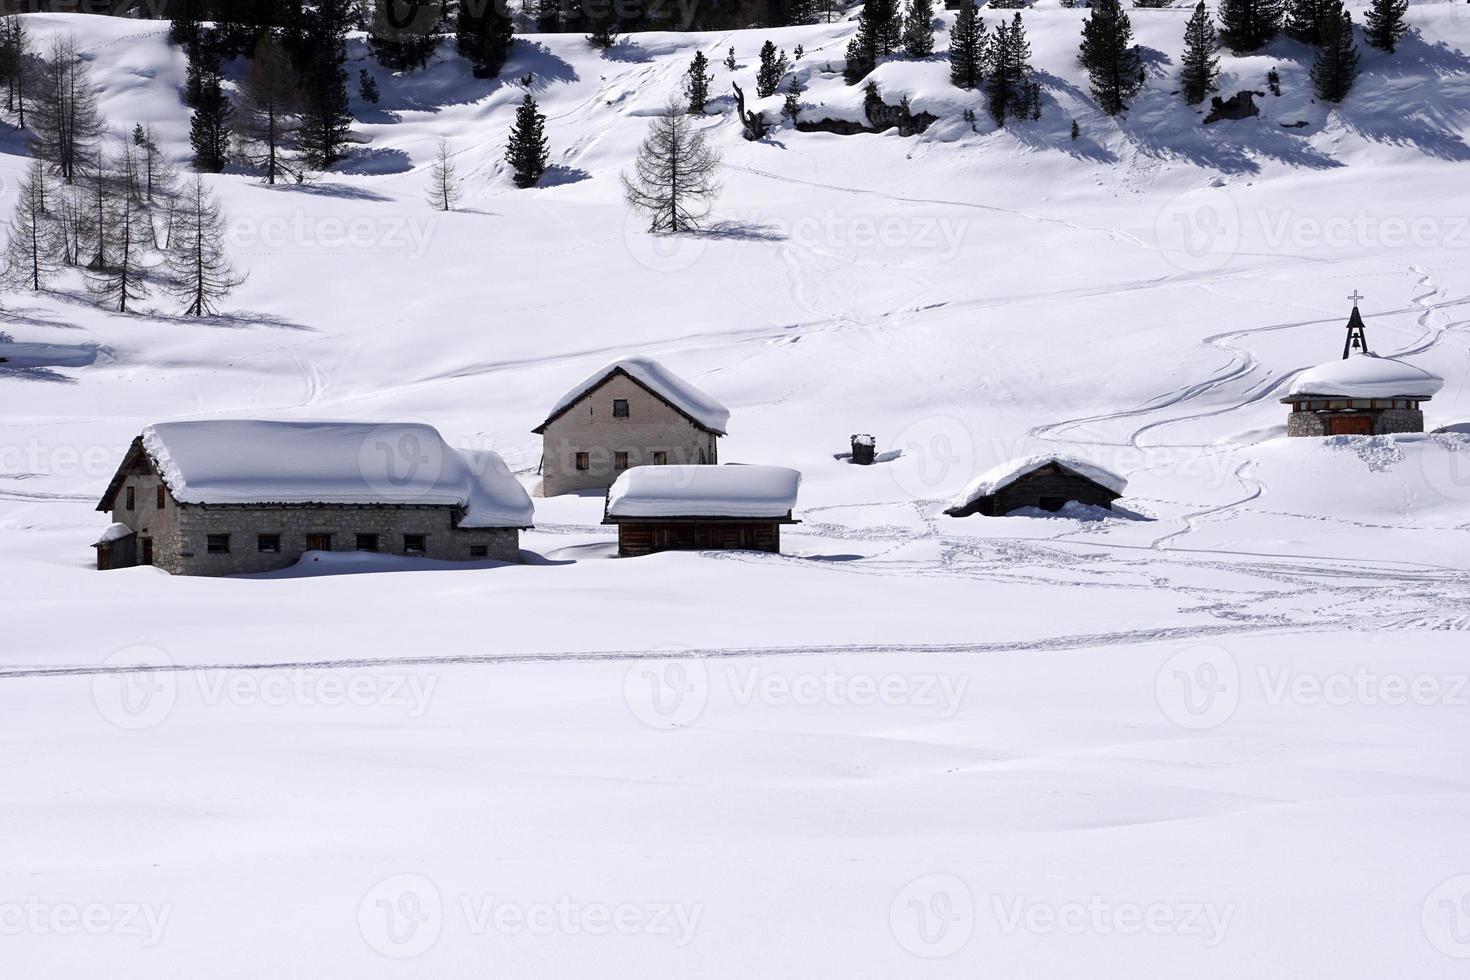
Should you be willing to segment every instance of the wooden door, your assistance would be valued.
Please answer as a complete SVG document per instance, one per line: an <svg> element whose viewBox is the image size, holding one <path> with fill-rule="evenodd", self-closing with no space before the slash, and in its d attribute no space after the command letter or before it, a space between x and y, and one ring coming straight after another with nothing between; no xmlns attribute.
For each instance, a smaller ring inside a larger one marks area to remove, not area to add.
<svg viewBox="0 0 1470 980"><path fill-rule="evenodd" d="M153 539L144 536L141 540L142 555L141 564L146 566L150 566L154 564L153 547Z"/></svg>
<svg viewBox="0 0 1470 980"><path fill-rule="evenodd" d="M1373 435L1373 418L1368 415L1340 415L1329 418L1328 435Z"/></svg>

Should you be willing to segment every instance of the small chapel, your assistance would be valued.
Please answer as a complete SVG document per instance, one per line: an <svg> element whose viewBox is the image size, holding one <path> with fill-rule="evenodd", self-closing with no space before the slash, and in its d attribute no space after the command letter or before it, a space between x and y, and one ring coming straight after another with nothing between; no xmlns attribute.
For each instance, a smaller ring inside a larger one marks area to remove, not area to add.
<svg viewBox="0 0 1470 980"><path fill-rule="evenodd" d="M1355 291L1342 357L1303 371L1293 382L1281 403L1291 406L1286 433L1292 437L1310 437L1424 432L1425 426L1422 404L1430 400L1443 386L1442 378L1404 361L1374 354L1367 344L1365 324L1357 304L1363 297Z"/></svg>

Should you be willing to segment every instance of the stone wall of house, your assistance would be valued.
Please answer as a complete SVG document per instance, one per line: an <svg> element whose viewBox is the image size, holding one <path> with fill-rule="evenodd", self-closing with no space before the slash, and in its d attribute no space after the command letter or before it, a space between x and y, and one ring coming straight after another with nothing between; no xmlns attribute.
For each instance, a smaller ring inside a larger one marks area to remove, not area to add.
<svg viewBox="0 0 1470 980"><path fill-rule="evenodd" d="M124 524L138 536L134 551L134 561L143 562L144 542L151 540L155 565L172 573L180 572L178 557L181 551L179 507L165 487L162 509L157 504L157 490L162 484L161 479L148 467L139 467L129 474L112 502L112 522ZM126 509L128 487L134 490L134 506L132 510Z"/></svg>
<svg viewBox="0 0 1470 980"><path fill-rule="evenodd" d="M1287 433L1288 437L1319 437L1325 435L1325 428L1321 417L1316 412L1303 411L1290 413L1288 417Z"/></svg>
<svg viewBox="0 0 1470 980"><path fill-rule="evenodd" d="M339 505L263 506L186 504L177 506L179 549L169 567L163 565L163 552L156 550L156 564L182 574L215 575L251 573L287 567L296 563L306 550L308 535L331 534L331 551L355 551L359 534L377 534L377 552L405 556L404 534L424 534L426 550L420 557L451 561L490 560L519 561L519 530L512 528L456 528L453 524L454 508L445 506L373 506ZM212 555L208 550L208 535L229 534L229 553ZM275 553L259 551L259 535L278 534L281 548ZM487 549L484 557L470 554L477 545Z"/></svg>
<svg viewBox="0 0 1470 980"><path fill-rule="evenodd" d="M1422 411L1406 409L1392 409L1382 411L1375 420L1374 431L1375 435L1398 433L1415 433L1424 431L1424 416Z"/></svg>
<svg viewBox="0 0 1470 980"><path fill-rule="evenodd" d="M654 452L665 452L668 464L717 464L717 436L701 428L626 376L616 375L597 386L547 427L543 435L542 494L548 496L588 489L607 489L622 471L615 466L615 452L628 452L628 467L655 463ZM629 404L628 418L613 417L613 400L626 399ZM588 453L589 469L576 470L576 453Z"/></svg>

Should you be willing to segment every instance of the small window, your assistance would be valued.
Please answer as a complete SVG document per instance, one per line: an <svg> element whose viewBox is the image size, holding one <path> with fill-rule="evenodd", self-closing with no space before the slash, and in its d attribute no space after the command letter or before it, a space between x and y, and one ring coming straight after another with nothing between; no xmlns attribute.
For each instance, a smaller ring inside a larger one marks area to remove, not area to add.
<svg viewBox="0 0 1470 980"><path fill-rule="evenodd" d="M358 533L356 537L355 550L366 552L377 552L379 549L379 536L374 533L370 534Z"/></svg>
<svg viewBox="0 0 1470 980"><path fill-rule="evenodd" d="M125 488L125 509L131 511L135 509L135 487L130 485Z"/></svg>
<svg viewBox="0 0 1470 980"><path fill-rule="evenodd" d="M332 551L332 536L328 533L311 533L306 535L306 549L312 551Z"/></svg>
<svg viewBox="0 0 1470 980"><path fill-rule="evenodd" d="M614 399L613 404L613 416L616 418L625 418L629 417L629 404L627 399Z"/></svg>
<svg viewBox="0 0 1470 980"><path fill-rule="evenodd" d="M653 465L667 465L668 459L668 455L667 451L654 451L652 454L652 459Z"/></svg>
<svg viewBox="0 0 1470 980"><path fill-rule="evenodd" d="M161 510L165 508L166 494L166 488L161 484L156 487L156 508Z"/></svg>
<svg viewBox="0 0 1470 980"><path fill-rule="evenodd" d="M575 468L579 471L586 471L590 469L590 454L585 452L579 452L575 454Z"/></svg>
<svg viewBox="0 0 1470 980"><path fill-rule="evenodd" d="M488 557L488 545L469 545L469 554L471 558L484 558Z"/></svg>
<svg viewBox="0 0 1470 980"><path fill-rule="evenodd" d="M614 468L617 470L626 470L629 466L629 452L614 452Z"/></svg>
<svg viewBox="0 0 1470 980"><path fill-rule="evenodd" d="M403 549L405 554L410 555L423 555L426 551L426 536L423 534L405 534L403 540Z"/></svg>
<svg viewBox="0 0 1470 980"><path fill-rule="evenodd" d="M261 553L268 553L272 554L280 552L280 535L276 534L261 534L257 536L257 550Z"/></svg>
<svg viewBox="0 0 1470 980"><path fill-rule="evenodd" d="M207 534L206 549L208 554L230 554L230 534Z"/></svg>

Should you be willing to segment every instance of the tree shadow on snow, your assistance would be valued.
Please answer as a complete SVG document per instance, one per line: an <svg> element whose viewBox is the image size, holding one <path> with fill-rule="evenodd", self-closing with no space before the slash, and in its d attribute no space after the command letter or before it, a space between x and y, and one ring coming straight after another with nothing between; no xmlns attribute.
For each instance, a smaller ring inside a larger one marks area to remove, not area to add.
<svg viewBox="0 0 1470 980"><path fill-rule="evenodd" d="M379 175L409 172L412 168L412 160L403 149L378 147L355 150L349 153L346 159L335 165L332 172L359 175Z"/></svg>
<svg viewBox="0 0 1470 980"><path fill-rule="evenodd" d="M547 167L537 186L542 188L558 186L580 182L591 178L591 174L581 168L569 167L558 164L552 164Z"/></svg>
<svg viewBox="0 0 1470 980"><path fill-rule="evenodd" d="M1403 39L1394 55L1377 57L1363 68L1346 100L1334 109L1344 126L1365 139L1382 144L1411 147L1431 157L1452 162L1470 161L1470 148L1459 133L1470 123L1470 57L1441 43L1429 45L1416 32Z"/></svg>
<svg viewBox="0 0 1470 980"><path fill-rule="evenodd" d="M312 181L298 184L277 184L272 188L283 193L301 193L363 201L386 202L392 199L375 191L365 188L320 181Z"/></svg>
<svg viewBox="0 0 1470 980"><path fill-rule="evenodd" d="M701 237L721 239L774 242L785 241L788 237L773 226L740 221L721 221L713 224L698 233Z"/></svg>
<svg viewBox="0 0 1470 980"><path fill-rule="evenodd" d="M240 310L203 317L183 316L158 316L159 320L169 320L181 323L229 329L244 329L259 327L306 332L317 332L316 328L272 314Z"/></svg>

